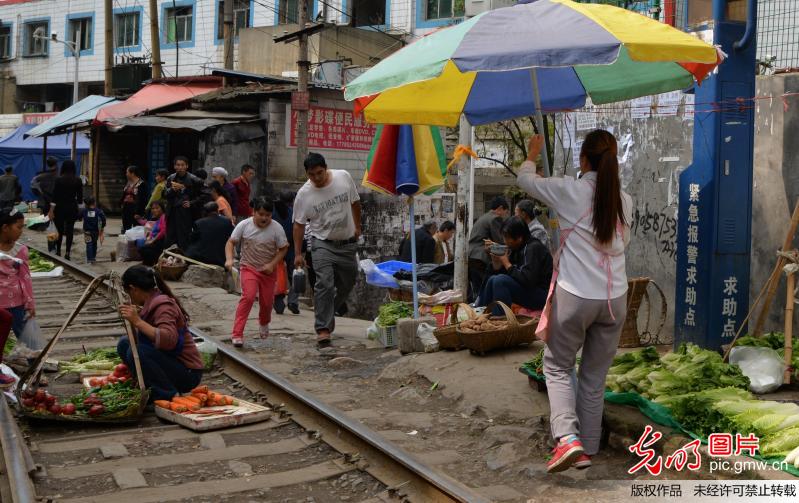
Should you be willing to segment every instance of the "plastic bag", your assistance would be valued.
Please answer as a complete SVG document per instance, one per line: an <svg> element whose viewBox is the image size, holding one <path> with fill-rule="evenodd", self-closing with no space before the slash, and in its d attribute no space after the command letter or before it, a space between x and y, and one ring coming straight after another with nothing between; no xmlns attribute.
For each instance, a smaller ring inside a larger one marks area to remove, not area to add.
<svg viewBox="0 0 799 503"><path fill-rule="evenodd" d="M421 323L417 328L417 336L421 343L426 353L435 352L439 350L439 344L437 339L434 335L435 326L427 323Z"/></svg>
<svg viewBox="0 0 799 503"><path fill-rule="evenodd" d="M777 389L783 384L785 365L784 361L775 350L767 347L735 346L730 353L729 362L739 366L743 374L750 379L750 389L753 393L760 394L768 393Z"/></svg>
<svg viewBox="0 0 799 503"><path fill-rule="evenodd" d="M379 337L379 332L377 324L378 322L378 318L375 318L375 319L371 325L367 328L366 332L367 338L373 340L377 340Z"/></svg>
<svg viewBox="0 0 799 503"><path fill-rule="evenodd" d="M46 234L47 240L51 242L56 241L57 241L58 237L58 231L53 221L50 221L46 230Z"/></svg>
<svg viewBox="0 0 799 503"><path fill-rule="evenodd" d="M197 344L197 348L202 358L204 365L205 370L212 370L214 361L216 357L218 351L216 345L208 341L204 341Z"/></svg>
<svg viewBox="0 0 799 503"><path fill-rule="evenodd" d="M379 269L372 259L364 259L359 261L359 267L365 274L367 283L374 286L388 288L398 288L399 285L394 277L390 274Z"/></svg>
<svg viewBox="0 0 799 503"><path fill-rule="evenodd" d="M125 238L129 241L135 241L138 239L146 239L146 228L143 226L137 226L133 227L125 232Z"/></svg>
<svg viewBox="0 0 799 503"><path fill-rule="evenodd" d="M306 290L306 276L305 271L301 268L296 268L292 274L292 292L298 295L304 294Z"/></svg>
<svg viewBox="0 0 799 503"><path fill-rule="evenodd" d="M35 318L28 318L22 332L17 340L32 350L37 351L43 349L47 343L47 339L43 334L38 323Z"/></svg>

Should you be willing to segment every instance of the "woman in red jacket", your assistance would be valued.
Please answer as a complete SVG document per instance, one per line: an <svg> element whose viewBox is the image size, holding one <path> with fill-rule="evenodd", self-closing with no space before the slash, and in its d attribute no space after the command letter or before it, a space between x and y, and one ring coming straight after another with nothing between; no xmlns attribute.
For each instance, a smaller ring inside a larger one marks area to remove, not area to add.
<svg viewBox="0 0 799 503"><path fill-rule="evenodd" d="M127 269L122 277L122 283L131 300L131 304L120 306L120 313L134 327L145 387L151 388L151 400L171 400L176 394L188 392L201 382L203 361L188 329L188 315L168 287L153 269L142 265L136 265ZM117 352L130 369L135 372L132 349L128 337L122 337L118 343Z"/></svg>

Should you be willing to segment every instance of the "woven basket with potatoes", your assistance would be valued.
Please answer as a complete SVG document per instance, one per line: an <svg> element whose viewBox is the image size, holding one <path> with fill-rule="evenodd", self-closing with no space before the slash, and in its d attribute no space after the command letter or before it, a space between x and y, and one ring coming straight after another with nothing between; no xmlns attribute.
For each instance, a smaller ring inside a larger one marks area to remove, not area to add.
<svg viewBox="0 0 799 503"><path fill-rule="evenodd" d="M489 304L486 308L485 313L475 318L461 322L457 327L457 333L463 346L467 348L474 354L482 355L494 349L512 347L522 344L529 344L535 340L535 332L539 319L522 316L516 316L507 304L497 301ZM505 312L505 316L490 316L492 309L497 305Z"/></svg>

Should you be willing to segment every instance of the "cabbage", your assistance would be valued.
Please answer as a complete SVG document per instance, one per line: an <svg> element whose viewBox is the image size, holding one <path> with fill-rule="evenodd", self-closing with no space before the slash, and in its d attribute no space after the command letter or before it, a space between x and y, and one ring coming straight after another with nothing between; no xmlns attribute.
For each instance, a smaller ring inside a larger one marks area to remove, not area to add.
<svg viewBox="0 0 799 503"><path fill-rule="evenodd" d="M778 456L785 456L798 446L799 448L799 427L788 428L760 439L760 454L765 457Z"/></svg>

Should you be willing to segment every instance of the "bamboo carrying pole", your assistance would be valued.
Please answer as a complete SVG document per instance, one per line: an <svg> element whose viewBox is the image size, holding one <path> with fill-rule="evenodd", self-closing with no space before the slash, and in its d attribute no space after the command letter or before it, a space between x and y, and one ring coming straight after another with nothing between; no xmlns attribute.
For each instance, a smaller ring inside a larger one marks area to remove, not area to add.
<svg viewBox="0 0 799 503"><path fill-rule="evenodd" d="M794 305L794 294L796 278L795 273L787 272L787 279L785 314L784 331L784 356L786 365L786 369L784 375L784 384L789 384L791 380L792 342L793 315Z"/></svg>
<svg viewBox="0 0 799 503"><path fill-rule="evenodd" d="M143 394L146 392L137 345L136 338L132 326L128 320L124 319L123 320L127 336L130 342L134 363L138 383ZM115 288L115 293L117 297L119 304L122 304L128 302L123 293L119 288Z"/></svg>
<svg viewBox="0 0 799 503"><path fill-rule="evenodd" d="M786 264L786 259L780 256L766 284L768 285L767 294L756 323L754 331L752 333L755 337L759 337L762 332L768 312L779 284L779 279L783 269ZM799 222L799 199L794 209L789 229L782 247L780 251L787 251L792 249L792 244Z"/></svg>

